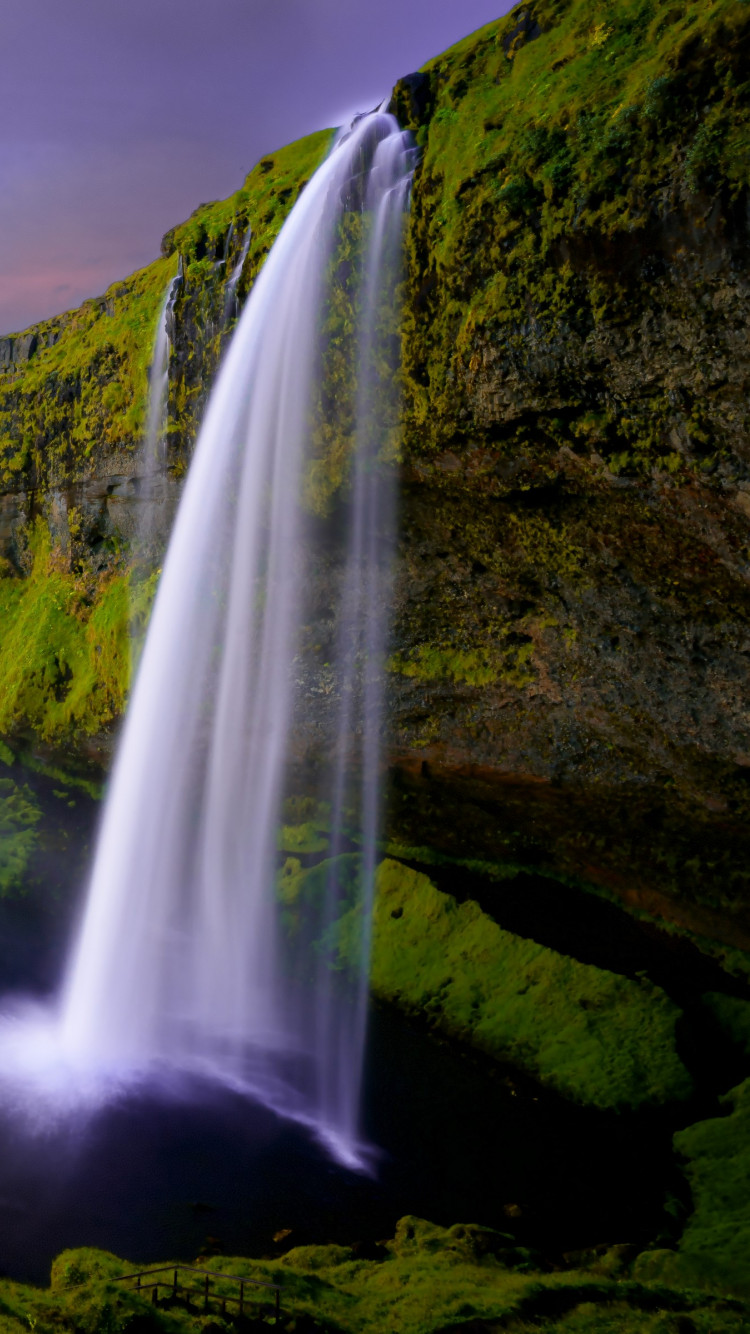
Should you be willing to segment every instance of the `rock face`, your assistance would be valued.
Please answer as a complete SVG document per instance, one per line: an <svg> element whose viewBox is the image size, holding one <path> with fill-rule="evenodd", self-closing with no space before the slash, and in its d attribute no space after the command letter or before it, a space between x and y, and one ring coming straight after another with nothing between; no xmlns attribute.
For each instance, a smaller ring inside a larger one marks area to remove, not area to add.
<svg viewBox="0 0 750 1334"><path fill-rule="evenodd" d="M750 441L748 429L748 10L736 0L719 0L698 17L659 1L647 14L632 0L603 10L591 0L539 0L490 25L396 86L392 106L422 147L410 216L405 290L401 545L388 682L393 836L451 854L507 860L578 878L727 944L750 948ZM96 303L0 344L0 542L12 568L26 570L29 523L44 518L69 563L70 577L112 578L137 494L137 452L153 323L178 250L186 281L176 305L163 511L169 516L225 335L224 286L251 226L253 240L237 292L242 301L284 216L326 145L319 135L263 161L233 199L205 207L165 238L164 258ZM313 701L299 735L300 758L312 760L332 690L322 652L308 661ZM312 573L310 644L331 635L335 558ZM336 526L334 493L320 522Z"/></svg>
<svg viewBox="0 0 750 1334"><path fill-rule="evenodd" d="M738 138L749 104L743 61L750 29L740 5L721 6L699 28L662 13L650 29L622 4L606 16L586 4L522 6L426 67L420 114L408 82L395 88L394 104L424 144L410 227L402 564L393 660L395 751L404 776L397 810L412 839L522 860L530 858L589 879L704 932L750 945L750 897L747 879L750 515L747 150Z"/></svg>

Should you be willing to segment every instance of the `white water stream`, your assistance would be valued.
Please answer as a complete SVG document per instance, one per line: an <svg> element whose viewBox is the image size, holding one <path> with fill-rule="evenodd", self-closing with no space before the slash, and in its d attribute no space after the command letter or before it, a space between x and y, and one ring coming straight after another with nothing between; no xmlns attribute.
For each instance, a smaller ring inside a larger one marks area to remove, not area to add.
<svg viewBox="0 0 750 1334"><path fill-rule="evenodd" d="M55 1058L88 1082L127 1082L167 1070L198 1071L246 1089L281 1112L309 1123L341 1160L355 1166L363 1163L359 1116L368 980L370 910L379 818L383 669L388 623L388 585L394 522L393 469L387 466L396 401L394 342L381 332L394 310L398 264L414 151L392 117L380 110L354 122L306 186L257 278L211 394L179 509L113 770L82 921L69 963L54 1036ZM339 507L340 578L336 616L335 683L325 798L330 814L330 857L357 846L354 943L343 971L321 944L334 928L346 894L335 861L321 873L323 887L290 945L277 895L277 842L295 716L306 707L297 682L311 526L300 503L312 448L334 256L344 222L353 212L361 216L363 241L353 361L355 421L346 500Z"/></svg>
<svg viewBox="0 0 750 1334"><path fill-rule="evenodd" d="M239 259L228 277L225 288L223 317L225 323L237 313L237 303L236 290L248 255L252 237L252 229L248 223Z"/></svg>
<svg viewBox="0 0 750 1334"><path fill-rule="evenodd" d="M158 506L164 499L160 484L166 445L165 437L168 415L169 364L172 342L175 301L183 281L182 262L180 257L178 270L168 287L160 310L151 363L149 385L149 401L146 431L139 459L138 516L132 545L136 562L146 562L152 556Z"/></svg>

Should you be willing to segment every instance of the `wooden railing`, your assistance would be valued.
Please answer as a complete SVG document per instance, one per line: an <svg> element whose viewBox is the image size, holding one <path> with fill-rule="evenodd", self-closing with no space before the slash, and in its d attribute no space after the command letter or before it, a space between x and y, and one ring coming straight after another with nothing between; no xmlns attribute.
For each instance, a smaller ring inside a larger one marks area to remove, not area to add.
<svg viewBox="0 0 750 1334"><path fill-rule="evenodd" d="M227 1315L227 1303L234 1303L238 1306L237 1316L242 1317L245 1313L246 1287L269 1289L274 1292L273 1315L278 1325L281 1309L281 1285L272 1283L179 1264L119 1276L115 1281L126 1282L133 1281L136 1293L151 1290L154 1305L159 1301L159 1288L163 1290L166 1299L177 1299L181 1297L190 1305L191 1296L202 1302L204 1313L209 1310L209 1300L220 1302L222 1315ZM239 1286L237 1293L221 1293L209 1290L211 1278ZM200 1275L203 1280L200 1285L179 1283L178 1276L183 1274ZM171 1279L156 1278L165 1274L171 1275Z"/></svg>

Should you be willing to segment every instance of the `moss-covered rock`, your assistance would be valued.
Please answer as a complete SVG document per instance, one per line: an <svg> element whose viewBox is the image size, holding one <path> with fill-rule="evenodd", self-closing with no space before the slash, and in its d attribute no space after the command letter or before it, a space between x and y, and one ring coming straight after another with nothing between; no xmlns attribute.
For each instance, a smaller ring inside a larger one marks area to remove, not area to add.
<svg viewBox="0 0 750 1334"><path fill-rule="evenodd" d="M574 1101L602 1108L633 1108L690 1096L692 1082L675 1049L675 1024L681 1013L659 988L588 965L500 928L474 901L462 903L436 889L427 876L390 858L380 864L376 877L372 940L371 985L374 996L426 1018L437 1028L495 1058L513 1063ZM305 869L298 858L288 857L280 874L279 889L286 932L291 943L300 935L307 939L332 879L337 886L339 918L315 947L329 955L331 968L359 964L362 936L359 855L348 854Z"/></svg>
<svg viewBox="0 0 750 1334"><path fill-rule="evenodd" d="M750 1295L750 1269L747 1264L750 1244L750 1080L746 1080L722 1100L728 1109L726 1115L697 1123L675 1135L675 1148L687 1160L685 1171L692 1190L694 1209L676 1250L644 1252L636 1264L637 1277L683 1286Z"/></svg>
<svg viewBox="0 0 750 1334"><path fill-rule="evenodd" d="M37 827L41 818L40 806L27 785L19 785L11 777L3 777L0 771L0 897L23 890L26 873L38 840Z"/></svg>
<svg viewBox="0 0 750 1334"><path fill-rule="evenodd" d="M509 1059L574 1100L600 1107L629 1107L688 1097L692 1083L675 1050L674 1030L679 1011L658 988L594 968L501 929L472 902L460 904L436 889L426 876L387 859L378 871L373 934L372 987L375 994L430 1017L432 1022L496 1057Z"/></svg>

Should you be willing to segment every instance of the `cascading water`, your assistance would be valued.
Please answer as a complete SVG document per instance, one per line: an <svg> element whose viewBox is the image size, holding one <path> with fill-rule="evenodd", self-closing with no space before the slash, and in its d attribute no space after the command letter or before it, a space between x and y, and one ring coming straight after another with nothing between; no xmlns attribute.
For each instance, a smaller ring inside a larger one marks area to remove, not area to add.
<svg viewBox="0 0 750 1334"><path fill-rule="evenodd" d="M392 116L380 110L354 122L304 189L254 286L210 398L174 529L111 780L83 919L64 985L58 1038L61 1055L73 1068L126 1080L165 1067L202 1071L248 1089L281 1111L309 1122L345 1162L360 1164L358 1115L366 1010L370 912L380 800L381 697L393 525L394 363L394 287L414 151ZM314 524L301 504L326 410L321 387L332 276L342 235L357 242L362 274L354 295L357 377L348 486L334 522L343 556L338 581L334 707L330 711L325 806L330 812L330 855L319 876L319 890L291 929L280 910L276 845L290 765L292 728L306 701L298 680Z"/></svg>
<svg viewBox="0 0 750 1334"><path fill-rule="evenodd" d="M224 323L237 314L237 302L236 291L249 251L252 235L252 228L248 224L239 259L229 276L226 283L224 298Z"/></svg>
<svg viewBox="0 0 750 1334"><path fill-rule="evenodd" d="M134 548L137 560L148 559L153 538L154 523L153 519L154 511L161 498L158 492L158 481L163 461L164 440L167 421L170 352L172 343L175 301L183 281L182 262L180 257L178 271L168 286L160 312L154 344L149 379L149 400L147 426L139 461L139 512L135 535Z"/></svg>

